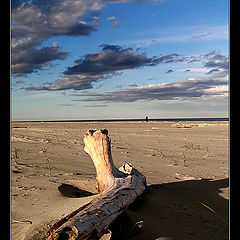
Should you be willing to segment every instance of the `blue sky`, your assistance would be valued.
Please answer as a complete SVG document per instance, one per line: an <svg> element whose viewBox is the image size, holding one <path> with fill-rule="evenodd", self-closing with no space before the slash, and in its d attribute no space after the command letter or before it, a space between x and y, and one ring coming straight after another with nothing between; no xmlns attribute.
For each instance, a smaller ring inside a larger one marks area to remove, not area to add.
<svg viewBox="0 0 240 240"><path fill-rule="evenodd" d="M30 1L18 0L12 0L11 65L12 77L11 81L12 115L12 120L55 120L90 119L143 118L147 115L151 118L184 117L228 117L228 37L228 0L157 0L153 1L109 0L34 0Z"/></svg>

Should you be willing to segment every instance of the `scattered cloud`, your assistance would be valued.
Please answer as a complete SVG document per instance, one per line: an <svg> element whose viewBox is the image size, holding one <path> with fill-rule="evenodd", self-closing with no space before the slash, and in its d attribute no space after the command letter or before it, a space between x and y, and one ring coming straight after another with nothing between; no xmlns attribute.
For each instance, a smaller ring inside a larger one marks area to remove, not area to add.
<svg viewBox="0 0 240 240"><path fill-rule="evenodd" d="M61 51L55 41L52 46L38 49L44 41L54 36L87 36L92 32L97 30L99 26L99 11L108 4L132 1L133 0L119 0L115 1L101 0L52 0L12 0L11 7L11 29L12 75L15 77L25 76L32 73L40 70L51 62L58 59L63 60L67 55L67 51ZM115 21L111 26L116 27L121 23L119 21ZM27 59L33 55L33 63L29 63ZM114 16L108 18L108 20L115 20ZM47 50L51 53L47 54Z"/></svg>
<svg viewBox="0 0 240 240"><path fill-rule="evenodd" d="M194 68L186 69L193 72L198 71L208 74L212 74L216 73L225 75L226 76L228 68L228 58L215 51L194 56L185 56L181 54L175 53L159 56L147 57L147 55L131 48L123 48L118 45L113 45L103 44L99 46L101 50L93 53L87 54L76 60L73 65L68 67L63 73L58 80L40 85L36 86L31 86L25 89L38 91L43 90L55 91L58 90L69 90L67 89L81 90L92 89L94 84L98 81L108 79L120 74L125 70L132 69L137 69L148 66L156 66L160 64L179 63L198 63L202 64L203 68ZM170 69L165 73L170 73L175 70Z"/></svg>
<svg viewBox="0 0 240 240"><path fill-rule="evenodd" d="M67 50L61 50L57 43L53 41L52 46L41 47L41 44L46 40L54 36L86 36L97 30L99 26L99 11L104 8L107 4L111 4L134 1L134 0L57 0L53 1L47 0L12 0L11 5L11 38L11 47L12 75L15 77L25 76L43 69L53 61L65 59L68 55ZM140 40L139 44L143 43L146 44L159 43L167 41L184 41L187 39L202 39L208 37L217 37L219 38L226 37L227 25L223 26L211 26L203 31L203 27L198 28L195 32L189 35L175 36L168 35L154 39L148 39ZM114 16L109 16L106 21L112 21L112 27L116 27L123 23ZM210 62L205 65L210 68L214 65ZM137 2L154 1L152 0L135 0ZM33 60L30 64L28 57ZM156 1L160 3L161 1Z"/></svg>
<svg viewBox="0 0 240 240"><path fill-rule="evenodd" d="M122 74L119 71L130 69L137 69L146 66L155 66L161 63L171 63L176 62L183 61L182 56L178 54L174 53L158 57L154 56L149 58L145 53L140 53L137 51L135 51L131 48L123 48L117 45L112 45L104 44L100 46L103 50L92 53L86 55L78 59L74 62L73 66L68 67L66 71L63 72L62 78L57 80L53 82L49 82L42 85L28 87L26 90L63 90L72 89L76 90L93 89L93 83L101 80L110 78L115 75Z"/></svg>
<svg viewBox="0 0 240 240"><path fill-rule="evenodd" d="M37 0L31 1L13 1L11 19L12 17L12 27L11 31L12 41L11 48L12 46L12 73L14 77L24 76L40 70L52 61L59 59L62 60L66 58L68 54L66 51L62 51L57 45L57 42L53 42L52 46L37 48L44 41L48 39L52 36L73 36L88 35L98 27L98 18L95 12L101 7L91 0L86 0L82 1L78 0L61 0L51 1L45 0L43 1ZM92 13L86 16L87 13Z"/></svg>

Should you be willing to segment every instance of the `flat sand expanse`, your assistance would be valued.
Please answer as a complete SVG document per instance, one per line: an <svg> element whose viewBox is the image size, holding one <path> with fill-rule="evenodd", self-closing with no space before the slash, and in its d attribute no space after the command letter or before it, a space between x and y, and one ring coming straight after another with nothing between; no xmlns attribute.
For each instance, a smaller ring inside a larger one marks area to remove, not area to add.
<svg viewBox="0 0 240 240"><path fill-rule="evenodd" d="M88 129L102 129L107 128L111 139L113 159L116 167L119 167L127 161L146 176L148 186L142 200L136 206L126 210L126 214L120 218L117 230L120 239L149 240L161 240L165 239L182 240L209 240L213 239L220 240L228 239L228 170L229 166L228 157L228 122L220 122L89 122L85 123L69 122L46 122L12 123L11 128L11 223L11 234L13 240L44 239L44 234L54 222L92 199L96 193L95 169L92 160L84 150L83 137ZM72 195L70 184L78 186L79 190L78 194ZM134 231L135 224L143 220L143 227L138 231ZM61 188L62 194L57 188L63 183L68 184Z"/></svg>

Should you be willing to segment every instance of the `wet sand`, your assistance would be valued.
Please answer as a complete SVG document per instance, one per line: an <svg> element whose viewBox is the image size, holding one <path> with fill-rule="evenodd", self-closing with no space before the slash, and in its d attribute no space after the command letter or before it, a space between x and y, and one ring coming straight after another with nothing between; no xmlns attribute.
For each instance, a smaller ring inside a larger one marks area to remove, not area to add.
<svg viewBox="0 0 240 240"><path fill-rule="evenodd" d="M119 239L152 240L172 239L177 240L228 239L228 189L228 122L221 121L201 122L169 122L164 122L60 122L32 122L12 123L11 130L11 222L11 232L13 240L43 239L45 233L54 222L92 199L96 193L95 169L91 159L84 151L83 136L88 129L102 129L107 128L111 139L113 160L117 168L127 161L146 176L148 186L142 199L133 207L126 210L126 214L119 218L117 233ZM143 227L138 231L134 231L134 226L138 221L143 221ZM76 195L71 186L77 186L79 190ZM210 207L215 213L206 207Z"/></svg>

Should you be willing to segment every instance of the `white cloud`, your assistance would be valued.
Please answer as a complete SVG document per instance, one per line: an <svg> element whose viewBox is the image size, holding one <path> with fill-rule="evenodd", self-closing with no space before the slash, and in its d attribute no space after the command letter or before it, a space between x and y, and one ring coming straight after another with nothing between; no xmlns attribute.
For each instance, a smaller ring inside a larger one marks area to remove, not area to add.
<svg viewBox="0 0 240 240"><path fill-rule="evenodd" d="M208 89L206 89L204 90L206 94L212 98L223 98L228 97L229 93L229 86L227 85L221 85L223 86L218 86L212 87Z"/></svg>

